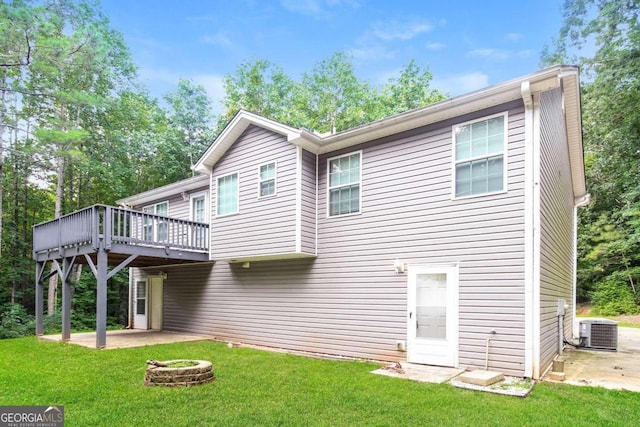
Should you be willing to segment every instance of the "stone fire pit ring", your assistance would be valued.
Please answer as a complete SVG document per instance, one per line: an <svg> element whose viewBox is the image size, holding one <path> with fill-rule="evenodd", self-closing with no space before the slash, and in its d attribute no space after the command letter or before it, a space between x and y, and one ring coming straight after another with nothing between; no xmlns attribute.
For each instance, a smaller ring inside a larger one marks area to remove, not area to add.
<svg viewBox="0 0 640 427"><path fill-rule="evenodd" d="M148 360L147 362L148 366L145 373L144 381L144 385L149 386L182 387L200 385L213 381L215 377L211 362L202 360L192 360L181 359L177 360L162 361Z"/></svg>

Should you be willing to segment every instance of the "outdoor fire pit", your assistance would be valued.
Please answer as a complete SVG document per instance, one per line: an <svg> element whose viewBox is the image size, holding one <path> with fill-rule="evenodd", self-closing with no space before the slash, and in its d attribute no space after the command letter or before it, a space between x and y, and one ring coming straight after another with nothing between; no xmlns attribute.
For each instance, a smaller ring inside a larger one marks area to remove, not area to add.
<svg viewBox="0 0 640 427"><path fill-rule="evenodd" d="M145 373L144 381L144 385L151 386L164 386L168 387L191 386L203 384L213 381L215 377L211 362L200 360L177 360L163 361L147 360L148 366Z"/></svg>

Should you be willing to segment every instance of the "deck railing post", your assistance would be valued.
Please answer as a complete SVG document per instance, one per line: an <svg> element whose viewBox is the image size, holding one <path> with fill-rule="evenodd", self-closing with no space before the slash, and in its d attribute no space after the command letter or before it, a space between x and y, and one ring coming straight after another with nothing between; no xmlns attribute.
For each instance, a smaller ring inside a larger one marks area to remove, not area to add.
<svg viewBox="0 0 640 427"><path fill-rule="evenodd" d="M93 206L91 210L92 238L92 247L95 252L99 247L99 227L100 223L99 216L98 206Z"/></svg>
<svg viewBox="0 0 640 427"><path fill-rule="evenodd" d="M104 225L103 223L104 230L103 239L104 237L105 246L104 246L107 251L111 249L112 236L113 232L112 225L113 225L112 216L112 208L109 206L104 206Z"/></svg>

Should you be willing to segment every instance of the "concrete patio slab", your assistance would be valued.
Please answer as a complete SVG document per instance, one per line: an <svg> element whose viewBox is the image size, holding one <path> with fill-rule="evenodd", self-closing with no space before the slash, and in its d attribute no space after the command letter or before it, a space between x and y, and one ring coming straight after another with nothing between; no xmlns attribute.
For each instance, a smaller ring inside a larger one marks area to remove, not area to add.
<svg viewBox="0 0 640 427"><path fill-rule="evenodd" d="M575 385L584 385L640 392L640 328L618 327L618 348L617 352L566 348L563 356L564 362L565 383ZM550 381L549 375L544 379Z"/></svg>
<svg viewBox="0 0 640 427"><path fill-rule="evenodd" d="M206 340L212 338L206 336L165 331L128 329L130 330L119 330L107 331L107 344L106 349L125 348L137 347L161 344ZM87 332L85 333L73 333L68 343L79 345L90 348L95 348L96 342L96 332ZM51 341L62 341L60 334L41 336L40 339Z"/></svg>
<svg viewBox="0 0 640 427"><path fill-rule="evenodd" d="M410 379L415 381L441 384L448 381L463 372L461 369L445 367L421 365L404 362L391 365L387 367L371 371L375 374L399 378Z"/></svg>

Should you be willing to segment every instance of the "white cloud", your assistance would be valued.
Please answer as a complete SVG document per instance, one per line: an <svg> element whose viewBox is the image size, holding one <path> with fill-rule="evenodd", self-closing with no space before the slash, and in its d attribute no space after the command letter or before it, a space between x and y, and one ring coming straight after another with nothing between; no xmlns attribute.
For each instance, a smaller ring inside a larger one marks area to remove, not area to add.
<svg viewBox="0 0 640 427"><path fill-rule="evenodd" d="M214 74L200 74L193 76L193 80L204 87L212 101L212 109L215 115L222 112L222 105L221 103L225 95L224 85L223 87L224 78L222 75Z"/></svg>
<svg viewBox="0 0 640 427"><path fill-rule="evenodd" d="M290 12L306 15L314 16L318 18L326 17L332 8L344 7L359 8L361 3L357 0L281 0L280 3L282 7Z"/></svg>
<svg viewBox="0 0 640 427"><path fill-rule="evenodd" d="M201 38L201 42L208 44L219 46L225 48L230 48L234 46L233 42L224 31L218 31L217 34L204 36Z"/></svg>
<svg viewBox="0 0 640 427"><path fill-rule="evenodd" d="M140 77L143 81L147 81L165 83L169 83L173 84L177 86L178 81L181 76L180 74L170 70L154 68L144 67L144 66L139 69L139 73Z"/></svg>
<svg viewBox="0 0 640 427"><path fill-rule="evenodd" d="M389 51L386 47L378 45L371 45L369 46L364 46L357 48L350 49L348 53L352 55L354 59L359 60L365 61L370 60L379 60L390 59L394 57L393 52Z"/></svg>
<svg viewBox="0 0 640 427"><path fill-rule="evenodd" d="M500 60L504 60L509 58L513 54L509 51L500 49L490 48L485 48L481 49L475 49L468 52L468 55L474 57L483 57L489 59Z"/></svg>
<svg viewBox="0 0 640 427"><path fill-rule="evenodd" d="M523 38L524 37L522 34L518 33L508 33L507 35L506 33L505 39L511 42L517 42Z"/></svg>
<svg viewBox="0 0 640 427"><path fill-rule="evenodd" d="M305 15L316 15L322 13L322 9L319 1L315 0L282 0L281 3L282 7L291 12L298 13Z"/></svg>
<svg viewBox="0 0 640 427"><path fill-rule="evenodd" d="M447 92L451 95L454 96L474 91L489 86L489 76L480 72L472 72L464 74L452 75L442 78L434 77L431 87Z"/></svg>
<svg viewBox="0 0 640 427"><path fill-rule="evenodd" d="M525 49L517 52L516 55L521 58L529 58L536 55L536 52L533 50L529 49Z"/></svg>
<svg viewBox="0 0 640 427"><path fill-rule="evenodd" d="M372 31L373 36L384 41L399 40L410 40L422 33L427 32L433 29L433 26L425 22L416 21L412 22L405 22L395 20L384 23L380 22L374 24Z"/></svg>
<svg viewBox="0 0 640 427"><path fill-rule="evenodd" d="M143 67L139 71L141 80L148 83L160 92L151 94L154 96L160 98L165 94L176 89L180 78L192 79L195 83L203 86L212 102L212 110L214 114L218 114L222 112L222 106L221 102L224 98L225 94L223 83L224 79L224 75L212 74L204 74L186 75L171 70Z"/></svg>
<svg viewBox="0 0 640 427"><path fill-rule="evenodd" d="M443 49L447 46L445 44L437 42L432 42L434 43L428 43L426 46L427 49L433 51L438 51Z"/></svg>

